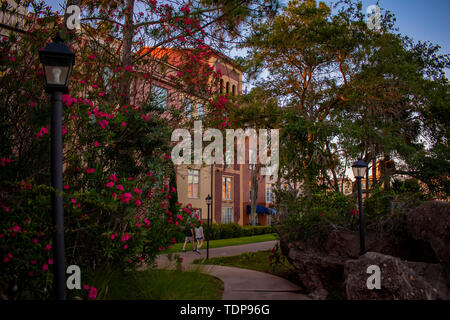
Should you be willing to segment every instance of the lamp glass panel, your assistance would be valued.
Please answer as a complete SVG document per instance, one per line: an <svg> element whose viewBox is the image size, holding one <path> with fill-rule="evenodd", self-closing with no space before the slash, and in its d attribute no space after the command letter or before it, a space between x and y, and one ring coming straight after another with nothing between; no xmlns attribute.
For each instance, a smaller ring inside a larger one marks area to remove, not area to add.
<svg viewBox="0 0 450 320"><path fill-rule="evenodd" d="M366 173L367 167L362 167L360 168L359 169L359 173L361 177L365 177Z"/></svg>
<svg viewBox="0 0 450 320"><path fill-rule="evenodd" d="M50 85L66 85L66 82L68 77L69 69L71 69L67 66L56 66L44 65L45 75L47 84Z"/></svg>
<svg viewBox="0 0 450 320"><path fill-rule="evenodd" d="M353 175L354 173L355 178L363 178L365 175L366 171L366 167L352 167Z"/></svg>
<svg viewBox="0 0 450 320"><path fill-rule="evenodd" d="M356 167L352 167L352 170L355 178L358 177L358 168Z"/></svg>

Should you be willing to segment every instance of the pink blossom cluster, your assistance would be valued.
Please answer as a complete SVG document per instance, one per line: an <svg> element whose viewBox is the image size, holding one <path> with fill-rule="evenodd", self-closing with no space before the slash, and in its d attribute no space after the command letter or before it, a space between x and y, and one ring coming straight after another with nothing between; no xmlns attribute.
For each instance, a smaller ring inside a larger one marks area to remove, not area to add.
<svg viewBox="0 0 450 320"><path fill-rule="evenodd" d="M62 102L68 107L70 107L72 104L77 103L77 99L72 97L68 94L63 94L62 97Z"/></svg>
<svg viewBox="0 0 450 320"><path fill-rule="evenodd" d="M4 167L5 167L7 163L11 163L14 161L11 159L2 157L1 160L1 166Z"/></svg>
<svg viewBox="0 0 450 320"><path fill-rule="evenodd" d="M42 127L38 133L36 135L36 139L38 139L42 137L44 135L49 133L49 125L45 126L47 127Z"/></svg>

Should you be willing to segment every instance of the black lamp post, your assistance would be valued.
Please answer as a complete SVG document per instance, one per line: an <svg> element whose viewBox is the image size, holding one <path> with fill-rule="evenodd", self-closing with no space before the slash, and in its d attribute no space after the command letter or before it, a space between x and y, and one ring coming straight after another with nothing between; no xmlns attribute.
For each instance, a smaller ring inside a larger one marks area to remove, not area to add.
<svg viewBox="0 0 450 320"><path fill-rule="evenodd" d="M207 206L207 243L207 257L205 258L209 259L209 249L210 231L210 208L212 201L212 199L210 195L208 195L205 200L206 200Z"/></svg>
<svg viewBox="0 0 450 320"><path fill-rule="evenodd" d="M357 181L358 189L358 194L359 216L359 220L360 224L359 228L360 234L360 254L363 255L365 254L365 245L364 220L362 202L362 192L361 179L365 176L367 169L367 164L359 158L358 161L352 164L352 169L355 177Z"/></svg>
<svg viewBox="0 0 450 320"><path fill-rule="evenodd" d="M63 41L58 33L53 42L49 44L43 49L39 51L39 56L44 68L45 78L46 82L45 89L47 93L51 94L51 177L54 190L52 197L52 207L54 230L54 241L53 245L54 265L54 284L56 300L65 300L66 296L66 287L64 247L64 223L63 200L62 194L63 188L62 161L62 151L63 147L62 134L62 93L68 93L67 83L74 63L74 55L68 47L64 45Z"/></svg>

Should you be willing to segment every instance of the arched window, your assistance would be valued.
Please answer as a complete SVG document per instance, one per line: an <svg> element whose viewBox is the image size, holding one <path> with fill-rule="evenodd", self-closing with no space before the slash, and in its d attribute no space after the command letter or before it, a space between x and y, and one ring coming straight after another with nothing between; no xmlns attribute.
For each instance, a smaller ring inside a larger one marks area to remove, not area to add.
<svg viewBox="0 0 450 320"><path fill-rule="evenodd" d="M220 79L219 86L220 84L220 92L222 95L223 91L223 79Z"/></svg>
<svg viewBox="0 0 450 320"><path fill-rule="evenodd" d="M232 88L232 95L234 96L235 95L235 91L237 90L235 90L236 88L236 87L233 83Z"/></svg>
<svg viewBox="0 0 450 320"><path fill-rule="evenodd" d="M226 87L226 92L228 95L229 91L229 83L227 80Z"/></svg>

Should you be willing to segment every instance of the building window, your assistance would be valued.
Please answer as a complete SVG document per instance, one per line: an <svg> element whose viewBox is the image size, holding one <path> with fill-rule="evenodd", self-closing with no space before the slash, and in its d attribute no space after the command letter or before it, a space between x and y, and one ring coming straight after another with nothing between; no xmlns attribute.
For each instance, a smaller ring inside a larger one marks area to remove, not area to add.
<svg viewBox="0 0 450 320"><path fill-rule="evenodd" d="M223 177L223 193L222 198L225 200L232 200L232 177Z"/></svg>
<svg viewBox="0 0 450 320"><path fill-rule="evenodd" d="M229 84L230 86L229 82L226 82L226 92L228 95L229 91Z"/></svg>
<svg viewBox="0 0 450 320"><path fill-rule="evenodd" d="M199 181L200 171L198 170L188 170L188 197L191 198L199 198Z"/></svg>
<svg viewBox="0 0 450 320"><path fill-rule="evenodd" d="M204 105L200 103L197 106L197 114L199 118L200 116L200 118L204 116Z"/></svg>
<svg viewBox="0 0 450 320"><path fill-rule="evenodd" d="M220 88L219 88L221 95L223 92L223 79L220 79L219 84Z"/></svg>
<svg viewBox="0 0 450 320"><path fill-rule="evenodd" d="M232 88L232 95L234 96L236 91L236 87L233 83Z"/></svg>
<svg viewBox="0 0 450 320"><path fill-rule="evenodd" d="M187 118L191 118L192 116L192 102L191 100L186 98L184 101L185 111L186 116Z"/></svg>
<svg viewBox="0 0 450 320"><path fill-rule="evenodd" d="M232 223L233 221L233 207L223 207L222 210L222 223Z"/></svg>
<svg viewBox="0 0 450 320"><path fill-rule="evenodd" d="M151 89L152 98L152 102L153 102L155 106L161 109L166 110L167 98L167 89L163 88L153 85Z"/></svg>
<svg viewBox="0 0 450 320"><path fill-rule="evenodd" d="M266 203L272 203L273 199L272 188L272 184L266 184Z"/></svg>

